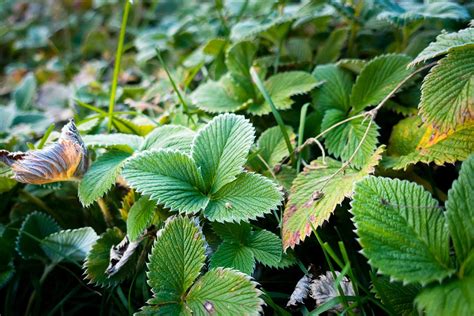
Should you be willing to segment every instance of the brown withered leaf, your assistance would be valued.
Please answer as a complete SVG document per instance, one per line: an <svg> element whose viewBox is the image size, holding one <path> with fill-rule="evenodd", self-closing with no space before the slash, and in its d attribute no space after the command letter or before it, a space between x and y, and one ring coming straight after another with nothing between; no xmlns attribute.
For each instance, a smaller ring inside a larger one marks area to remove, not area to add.
<svg viewBox="0 0 474 316"><path fill-rule="evenodd" d="M43 184L61 181L71 181L80 179L84 174L88 168L88 163L87 150L75 125L73 120L63 127L58 141L40 150L34 150L26 152L11 152L4 150L0 150L0 161L11 167L14 174L12 178L19 182L31 184Z"/></svg>

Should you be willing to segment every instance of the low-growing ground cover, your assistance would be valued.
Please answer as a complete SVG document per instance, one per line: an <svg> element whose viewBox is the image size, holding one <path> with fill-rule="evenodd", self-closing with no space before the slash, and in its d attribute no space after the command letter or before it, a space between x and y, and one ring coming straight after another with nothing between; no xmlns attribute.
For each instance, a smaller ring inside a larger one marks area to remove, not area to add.
<svg viewBox="0 0 474 316"><path fill-rule="evenodd" d="M267 314L474 315L474 6L468 1L270 1L246 0L184 1L47 1L6 0L0 4L0 309L1 315L100 315L153 314L242 315Z"/></svg>

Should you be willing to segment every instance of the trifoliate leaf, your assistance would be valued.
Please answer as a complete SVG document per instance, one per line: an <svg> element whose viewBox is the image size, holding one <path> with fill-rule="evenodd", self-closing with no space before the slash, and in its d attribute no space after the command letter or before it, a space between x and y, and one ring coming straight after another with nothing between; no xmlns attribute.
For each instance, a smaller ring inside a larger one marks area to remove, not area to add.
<svg viewBox="0 0 474 316"><path fill-rule="evenodd" d="M79 185L78 192L79 198L83 206L87 207L99 198L103 196L115 183L117 177L121 172L126 159L130 157L130 154L122 151L114 150L101 155L92 165L91 168L87 171Z"/></svg>
<svg viewBox="0 0 474 316"><path fill-rule="evenodd" d="M375 122L372 122L369 128L370 119L365 119L361 117L347 122L336 127L325 134L325 145L329 153L346 162L355 152L361 141L364 142L351 161L351 165L360 168L366 164L377 145L378 127ZM329 129L330 127L347 118L346 114L338 110L328 110L324 116L321 128L323 130Z"/></svg>
<svg viewBox="0 0 474 316"><path fill-rule="evenodd" d="M128 160L123 169L122 175L132 188L141 193L149 196L153 200L172 210L176 210L187 213L195 213L204 208L208 205L209 198L199 191L204 189L204 181L200 172L193 159L184 153L167 149L161 149L159 150L145 151Z"/></svg>
<svg viewBox="0 0 474 316"><path fill-rule="evenodd" d="M417 296L415 302L420 313L423 311L426 315L438 316L449 315L455 315L459 316L466 315L474 315L474 275L467 275L460 279L456 278L442 284L435 284L427 288L423 289L421 293Z"/></svg>
<svg viewBox="0 0 474 316"><path fill-rule="evenodd" d="M186 295L189 288L194 282L199 275L204 264L205 256L205 252L204 241L198 227L189 218L177 217L167 223L160 234L155 241L149 259L147 277L148 275L148 283L152 289L154 304L170 304L183 303L183 299Z"/></svg>
<svg viewBox="0 0 474 316"><path fill-rule="evenodd" d="M251 251L256 260L263 264L267 266L274 267L278 266L280 262L282 255L282 242L278 236L266 230L261 230L252 233L248 238L246 245Z"/></svg>
<svg viewBox="0 0 474 316"><path fill-rule="evenodd" d="M212 195L208 205L204 211L204 215L211 221L226 222L233 222L246 221L260 217L270 212L279 206L283 197L281 193L273 182L266 178L257 174L251 173L243 173L238 176L236 180L222 187L219 191Z"/></svg>
<svg viewBox="0 0 474 316"><path fill-rule="evenodd" d="M419 108L421 116L423 117L427 124L431 124L442 132L446 132L457 127L467 121L474 120L474 44L455 49L451 52L436 65L425 78L422 87L422 94Z"/></svg>
<svg viewBox="0 0 474 316"><path fill-rule="evenodd" d="M90 282L102 287L111 287L116 285L131 275L135 270L137 255L130 260L115 274L109 277L105 272L109 265L110 257L110 249L121 242L125 236L116 226L112 229L109 229L99 237L89 252L84 263L83 269L85 270L85 279L89 280Z"/></svg>
<svg viewBox="0 0 474 316"><path fill-rule="evenodd" d="M389 275L392 279L410 283L419 282L423 284L436 280L440 281L453 273L450 263L449 254L449 234L444 215L438 204L422 186L406 181L377 177L369 177L356 184L355 193L352 203L353 218L364 254L369 258L369 263L378 269L381 273Z"/></svg>
<svg viewBox="0 0 474 316"><path fill-rule="evenodd" d="M458 48L467 46L474 43L474 28L470 28L464 29L457 32L451 33L446 33L444 32L437 36L436 40L428 45L409 65L412 66L425 61L436 57L442 55L446 54L450 51Z"/></svg>
<svg viewBox="0 0 474 316"><path fill-rule="evenodd" d="M345 112L350 108L350 96L353 83L351 75L334 64L324 65L318 66L314 69L313 74L318 81L324 82L321 87L314 90L313 95L313 103L316 108L323 110L334 109L338 109Z"/></svg>
<svg viewBox="0 0 474 316"><path fill-rule="evenodd" d="M98 237L94 230L90 227L83 227L78 229L64 230L52 234L43 239L41 246L46 254L54 263L58 263L64 260L75 261L81 261L84 259L91 249Z"/></svg>
<svg viewBox="0 0 474 316"><path fill-rule="evenodd" d="M289 109L293 103L292 96L306 93L310 91L320 83L309 73L302 71L290 71L276 74L272 76L264 83L265 87L271 98L276 108L282 110ZM248 107L249 113L256 115L263 115L271 112L271 107L266 101L262 104L255 103Z"/></svg>
<svg viewBox="0 0 474 316"><path fill-rule="evenodd" d="M134 151L139 149L143 141L143 138L139 136L130 134L122 134L118 133L116 134L90 135L86 135L82 136L84 143L89 147L93 147L113 148L117 149L131 153Z"/></svg>
<svg viewBox="0 0 474 316"><path fill-rule="evenodd" d="M331 158L326 158L325 162L320 158L312 162L310 166L304 169L297 177L294 181L290 192L289 199L284 212L282 234L284 248L293 247L310 235L313 227L316 228L321 225L327 220L334 211L337 205L341 203L345 197L351 197L353 193L353 187L355 183L374 171L374 169L381 157L383 147L379 147L372 155L366 166L359 170L349 167L342 171L339 170L344 164Z"/></svg>
<svg viewBox="0 0 474 316"><path fill-rule="evenodd" d="M187 314L191 313L199 315L209 313L219 315L236 315L240 314L257 315L263 302L259 297L260 293L256 288L256 284L250 281L248 276L233 270L219 268L211 270L195 281L204 265L205 255L205 242L198 227L188 218L177 217L170 221L156 239L149 260L148 283L152 287L153 297L147 303L153 305L144 307L139 315L154 314Z"/></svg>
<svg viewBox="0 0 474 316"><path fill-rule="evenodd" d="M390 281L389 276L378 276L372 279L373 288L372 290L383 303L386 308L395 315L414 316L418 315L416 312L414 304L414 299L421 290L421 286L418 284L411 284L403 285L402 282Z"/></svg>
<svg viewBox="0 0 474 316"><path fill-rule="evenodd" d="M174 149L189 153L191 148L191 144L193 139L195 135L195 132L186 127L177 125L164 125L156 128L150 133L146 136L140 148L141 151L146 150L165 148Z"/></svg>
<svg viewBox="0 0 474 316"><path fill-rule="evenodd" d="M350 101L353 108L356 112L361 111L368 106L377 104L385 97L406 77L411 73L411 70L406 67L411 60L411 58L405 55L390 54L388 55L382 55L375 58L365 65L352 88L352 92Z"/></svg>
<svg viewBox="0 0 474 316"><path fill-rule="evenodd" d="M254 129L250 122L242 116L231 114L224 114L216 117L200 131L195 138L192 147L192 156L200 168L203 177L206 184L206 192L215 193L225 185L234 180L238 174L244 171L242 167L245 162L251 146L254 141Z"/></svg>
<svg viewBox="0 0 474 316"><path fill-rule="evenodd" d="M213 255L211 259L210 266L212 269L220 267L227 268L232 268L240 271L249 275L252 275L255 265L255 261L254 256L251 250L247 247L241 244L226 242L228 241L224 241L217 249Z"/></svg>
<svg viewBox="0 0 474 316"><path fill-rule="evenodd" d="M474 160L474 155L472 154L462 165L459 177L453 184L448 193L448 200L446 203L446 214L450 233L452 237L454 248L456 252L456 258L461 265L473 251L474 247Z"/></svg>
<svg viewBox="0 0 474 316"><path fill-rule="evenodd" d="M150 225L155 213L156 203L155 201L151 200L146 196L142 196L138 201L136 201L130 209L127 220L127 233L131 241L135 241L142 235L146 228Z"/></svg>
<svg viewBox="0 0 474 316"><path fill-rule="evenodd" d="M223 241L216 252L213 256L211 262L211 267L229 267L237 269L248 274L252 274L255 264L255 260L267 266L278 267L281 260L282 252L282 244L280 238L274 234L266 230L260 230L256 231L252 230L250 224L246 223L237 224L227 223L225 224L213 223L213 229Z"/></svg>
<svg viewBox="0 0 474 316"><path fill-rule="evenodd" d="M40 244L40 240L53 233L60 231L60 228L56 221L46 214L38 212L33 212L27 216L23 222L17 237L16 244L16 248L19 254L25 259L36 258L41 258L45 256Z"/></svg>
<svg viewBox="0 0 474 316"><path fill-rule="evenodd" d="M450 131L446 133L441 133L437 131L432 127L424 125L419 117L409 117L399 122L393 129L389 142L388 152L391 154L383 158L382 163L385 168L398 169L405 169L410 165L418 162L427 163L433 162L438 165L442 165L446 163L451 163L464 160L474 151L474 143L471 141L474 136L474 124L467 123L459 127L454 131Z"/></svg>

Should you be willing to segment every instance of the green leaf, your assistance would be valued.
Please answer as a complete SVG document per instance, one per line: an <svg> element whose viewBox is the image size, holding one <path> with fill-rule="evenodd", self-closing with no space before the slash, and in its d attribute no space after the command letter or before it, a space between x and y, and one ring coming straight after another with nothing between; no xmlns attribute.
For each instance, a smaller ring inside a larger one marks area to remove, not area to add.
<svg viewBox="0 0 474 316"><path fill-rule="evenodd" d="M142 196L139 200L135 202L129 211L127 219L127 233L131 241L136 241L142 234L145 230L151 223L155 214L156 202L150 199L146 196Z"/></svg>
<svg viewBox="0 0 474 316"><path fill-rule="evenodd" d="M252 275L255 265L255 261L254 256L251 250L243 245L235 243L224 241L218 248L211 258L210 267L213 269L218 267L229 268L233 268L249 275Z"/></svg>
<svg viewBox="0 0 474 316"><path fill-rule="evenodd" d="M132 188L145 195L150 195L150 199L162 204L167 208L187 213L195 213L204 208L208 205L209 198L200 192L204 187L204 181L200 172L193 159L184 153L167 149L161 149L156 151L145 151L128 160L123 169L122 175Z"/></svg>
<svg viewBox="0 0 474 316"><path fill-rule="evenodd" d="M423 80L421 101L419 107L420 113L428 125L431 124L441 131L448 131L451 129L455 129L466 121L474 120L474 44L462 48L458 48L449 53L447 57L442 59L430 72Z"/></svg>
<svg viewBox="0 0 474 316"><path fill-rule="evenodd" d="M146 150L166 148L178 150L188 153L190 152L193 139L195 135L195 132L186 127L177 125L165 125L156 128L146 136L140 148L140 151Z"/></svg>
<svg viewBox="0 0 474 316"><path fill-rule="evenodd" d="M446 33L444 32L437 36L436 40L428 45L409 65L412 66L425 61L447 53L453 50L461 47L465 47L471 44L474 44L474 28L470 27L453 33Z"/></svg>
<svg viewBox="0 0 474 316"><path fill-rule="evenodd" d="M350 96L353 83L351 75L334 64L318 66L313 70L313 75L318 81L325 82L318 89L314 90L313 95L315 107L322 110L334 109L338 109L345 112L350 109Z"/></svg>
<svg viewBox="0 0 474 316"><path fill-rule="evenodd" d="M60 228L56 221L46 214L38 212L33 212L26 217L22 224L16 240L16 248L19 254L25 259L36 258L40 258L44 257L44 253L41 247L40 243L43 238L53 233L60 231Z"/></svg>
<svg viewBox="0 0 474 316"><path fill-rule="evenodd" d="M374 121L369 128L369 120L361 117L347 122L336 127L330 131L325 136L325 145L329 153L342 160L343 161L347 161L353 154L362 140L364 142L355 155L350 165L360 168L366 164L377 145L378 127ZM322 122L321 129L324 130L328 129L335 124L347 118L346 114L338 110L327 110ZM368 127L369 129L365 138L364 137Z"/></svg>
<svg viewBox="0 0 474 316"><path fill-rule="evenodd" d="M189 218L177 217L167 223L155 241L149 259L147 277L148 275L148 283L152 289L155 304L165 304L171 302L180 303L187 294L188 290L199 275L205 260L205 244L199 229Z"/></svg>
<svg viewBox="0 0 474 316"><path fill-rule="evenodd" d="M474 143L471 141L474 136L474 124L467 123L459 127L454 131L443 133L437 132L433 127L424 125L419 117L410 117L399 122L393 129L389 142L389 150L390 156L385 156L382 161L382 165L386 168L399 169L405 169L410 165L420 162L425 163L429 163L433 162L438 165L443 165L446 163L453 163L459 160L465 160L474 150Z"/></svg>
<svg viewBox="0 0 474 316"><path fill-rule="evenodd" d="M54 263L58 263L64 260L73 261L81 261L84 259L91 249L98 237L94 230L90 227L83 227L78 229L68 230L63 230L52 234L43 239L41 246L43 250L46 254Z"/></svg>
<svg viewBox="0 0 474 316"><path fill-rule="evenodd" d="M223 224L221 223L215 222L211 224L214 231L222 240L230 242L236 242L240 243L245 241L251 233L251 226L246 223L234 224L236 223L227 223Z"/></svg>
<svg viewBox="0 0 474 316"><path fill-rule="evenodd" d="M109 265L110 257L110 248L120 243L125 236L117 227L113 227L106 230L96 241L89 252L83 266L85 277L90 282L102 287L113 287L130 276L134 273L138 258L136 252L133 256L119 271L111 276L108 276L105 272Z"/></svg>
<svg viewBox="0 0 474 316"><path fill-rule="evenodd" d="M372 279L373 289L379 299L380 298L385 307L389 308L392 314L396 315L413 316L417 315L414 304L414 299L421 290L421 286L418 284L410 284L404 285L400 282L391 282L389 277L385 276L379 276Z"/></svg>
<svg viewBox="0 0 474 316"><path fill-rule="evenodd" d="M15 267L12 259L7 265L4 265L0 266L0 289L2 289L11 279L14 276L15 272Z"/></svg>
<svg viewBox="0 0 474 316"><path fill-rule="evenodd" d="M283 218L282 236L284 248L293 247L312 233L312 226L315 228L322 225L331 215L334 211L337 205L343 201L345 197L351 197L353 193L353 187L355 183L374 171L374 168L378 163L384 147L380 147L372 155L366 166L360 170L349 167L342 171L338 170L344 165L340 162L327 157L325 162L320 158L311 162L310 167L304 169L297 177L294 181L291 189L288 202L285 207Z"/></svg>
<svg viewBox="0 0 474 316"><path fill-rule="evenodd" d="M293 103L292 96L303 94L307 93L319 84L315 77L309 73L302 71L290 71L276 74L267 79L264 84L266 89L270 96L276 108L280 110L289 109ZM263 115L271 112L271 107L266 101L262 104L253 103L248 109L249 113L256 115Z"/></svg>
<svg viewBox="0 0 474 316"><path fill-rule="evenodd" d="M253 272L256 260L267 266L275 267L279 265L282 255L282 244L280 238L274 234L266 230L260 230L256 231L252 230L250 224L246 223L236 224L229 223L223 224L217 223L213 223L213 229L223 241L214 255L211 260L211 267L228 267L237 269L245 273L250 274Z"/></svg>
<svg viewBox="0 0 474 316"><path fill-rule="evenodd" d="M231 114L224 114L216 117L202 129L198 133L194 140L192 148L192 156L200 168L204 179L206 183L206 190L213 194L224 186L235 179L237 175L243 171L242 167L246 161L249 150L254 141L254 129L250 122L242 116Z"/></svg>
<svg viewBox="0 0 474 316"><path fill-rule="evenodd" d="M248 79L248 81L251 85L250 74L249 70L252 64L257 51L257 46L253 42L247 41L241 41L231 46L226 56L226 64L228 69L232 76L236 77L240 79Z"/></svg>
<svg viewBox="0 0 474 316"><path fill-rule="evenodd" d="M348 36L348 28L336 28L329 36L325 42L319 47L317 56L314 63L319 65L334 62L338 59L344 46Z"/></svg>
<svg viewBox="0 0 474 316"><path fill-rule="evenodd" d="M450 267L449 250L449 234L444 215L438 204L422 186L406 181L377 177L368 177L356 185L352 206L353 220L356 226L363 252L369 259L369 263L395 280L399 280L408 283L419 282L423 284L436 280L440 281L454 272Z"/></svg>
<svg viewBox="0 0 474 316"><path fill-rule="evenodd" d="M187 305L196 315L259 315L262 310L263 300L259 298L260 292L256 287L256 283L251 281L248 275L228 269L218 268L210 271L200 278L190 290L187 296Z"/></svg>
<svg viewBox="0 0 474 316"><path fill-rule="evenodd" d="M280 263L282 255L282 242L278 236L266 230L261 230L252 233L249 237L247 241L247 246L251 251L255 257L255 259L266 266L275 267Z"/></svg>
<svg viewBox="0 0 474 316"><path fill-rule="evenodd" d="M460 279L454 279L440 285L436 284L423 290L416 298L415 302L420 312L423 311L426 315L437 316L452 315L461 316L474 314L474 275L470 275Z"/></svg>
<svg viewBox="0 0 474 316"><path fill-rule="evenodd" d="M37 86L35 76L31 73L26 76L21 83L14 92L13 96L14 98L17 109L22 110L27 110L31 109L34 96L35 96L36 88Z"/></svg>
<svg viewBox="0 0 474 316"><path fill-rule="evenodd" d="M131 153L139 149L143 141L143 138L139 136L130 134L124 134L119 133L115 134L89 135L82 136L84 143L89 147L113 148L117 149Z"/></svg>
<svg viewBox="0 0 474 316"><path fill-rule="evenodd" d="M209 81L201 85L192 93L191 97L194 104L201 109L207 112L212 113L234 112L240 109L245 104L233 93L235 89L233 86L235 83L225 76L219 81Z"/></svg>
<svg viewBox="0 0 474 316"><path fill-rule="evenodd" d="M250 281L248 276L233 270L220 268L211 270L195 281L204 265L205 257L205 242L198 226L188 218L178 217L168 222L165 227L158 235L149 258L148 269L148 283L152 287L153 297L147 302L153 306L145 306L140 314L172 314L187 315L191 314L204 315L209 313L219 315L236 315L240 314L257 315L263 302L259 297L260 291L256 289L256 284Z"/></svg>
<svg viewBox="0 0 474 316"><path fill-rule="evenodd" d="M474 155L473 154L463 163L457 180L453 183L452 187L448 192L448 200L446 203L448 227L451 234L456 255L458 261L461 265L474 250L474 163Z"/></svg>
<svg viewBox="0 0 474 316"><path fill-rule="evenodd" d="M120 173L127 158L129 158L131 154L121 151L113 150L102 155L92 164L91 168L87 171L79 185L78 192L79 198L83 206L87 207L99 198L103 196L115 183L117 177Z"/></svg>
<svg viewBox="0 0 474 316"><path fill-rule="evenodd" d="M437 1L435 2L426 2L423 4L418 4L415 2L405 2L407 8L390 12L391 11L383 11L378 17L377 19L386 20L400 27L405 27L409 29L417 29L421 23L427 20L445 22L448 20L469 20L469 14L465 7L459 4L446 1Z"/></svg>
<svg viewBox="0 0 474 316"><path fill-rule="evenodd" d="M377 104L385 97L404 79L411 73L411 70L406 67L411 60L411 58L405 55L390 54L388 55L382 55L375 58L365 65L357 79L353 87L350 101L355 112L360 112L368 106Z"/></svg>
<svg viewBox="0 0 474 316"><path fill-rule="evenodd" d="M289 156L288 148L287 148L284 137L279 126L274 126L264 131L259 138L257 142L257 146L259 151L258 153L269 166L273 167L281 162L285 157ZM286 126L287 133L290 137L290 141L294 144L296 136L293 132L291 127ZM256 161L261 163L259 158L255 158ZM266 169L266 167L262 165L262 169Z"/></svg>
<svg viewBox="0 0 474 316"><path fill-rule="evenodd" d="M278 207L283 199L282 194L273 182L266 178L257 174L251 173L243 173L238 176L236 180L222 187L219 191L212 195L208 205L204 211L204 215L211 221L226 222L235 222L251 220L270 212Z"/></svg>

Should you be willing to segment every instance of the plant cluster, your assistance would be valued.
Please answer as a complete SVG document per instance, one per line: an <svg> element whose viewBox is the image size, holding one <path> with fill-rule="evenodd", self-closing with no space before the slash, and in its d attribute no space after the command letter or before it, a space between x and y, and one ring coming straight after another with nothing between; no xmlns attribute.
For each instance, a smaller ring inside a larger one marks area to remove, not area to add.
<svg viewBox="0 0 474 316"><path fill-rule="evenodd" d="M6 0L0 7L0 92L0 273L1 313L6 315L81 314L88 311L111 315L209 315L305 314L474 315L474 24L474 6L467 1L285 1L232 0L198 1L60 1L57 6L46 0L34 2Z"/></svg>

